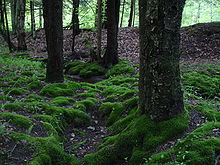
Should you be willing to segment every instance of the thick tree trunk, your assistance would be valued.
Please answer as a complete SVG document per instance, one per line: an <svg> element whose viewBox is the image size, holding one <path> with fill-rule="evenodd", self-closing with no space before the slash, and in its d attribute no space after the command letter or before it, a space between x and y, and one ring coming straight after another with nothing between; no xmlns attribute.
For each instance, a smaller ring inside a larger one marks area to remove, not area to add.
<svg viewBox="0 0 220 165"><path fill-rule="evenodd" d="M133 16L134 12L134 1L136 0L131 0L130 12L130 16L128 22L128 27L131 27L132 25Z"/></svg>
<svg viewBox="0 0 220 165"><path fill-rule="evenodd" d="M62 13L62 9L63 3L62 5L62 0L43 0L43 7L44 25L46 37L47 44L48 58L47 68L46 79L49 82L61 82L64 80L63 71L63 34Z"/></svg>
<svg viewBox="0 0 220 165"><path fill-rule="evenodd" d="M125 4L126 0L124 0L123 3L122 9L121 18L120 26L121 28L123 24L123 20L124 14Z"/></svg>
<svg viewBox="0 0 220 165"><path fill-rule="evenodd" d="M139 102L142 113L150 116L153 120L158 121L162 121L167 120L179 114L184 111L183 98L183 93L181 89L180 80L180 73L179 64L180 54L179 50L180 40L180 30L183 7L184 7L185 0L172 0L168 1L148 0L140 0L139 4L140 14L140 49L141 47L140 56L140 81L139 79L140 102Z"/></svg>
<svg viewBox="0 0 220 165"><path fill-rule="evenodd" d="M75 38L79 33L80 32L79 27L79 0L73 0L73 5L72 20L73 29L72 33L73 31L72 36L72 53L75 57L76 54L75 49Z"/></svg>
<svg viewBox="0 0 220 165"><path fill-rule="evenodd" d="M119 16L120 0L108 0L107 3L107 48L104 57L104 63L107 67L111 67L113 65L117 64L119 60L118 57L118 42L117 38L118 30Z"/></svg>
<svg viewBox="0 0 220 165"><path fill-rule="evenodd" d="M101 49L102 33L102 0L98 0L98 19L97 23L98 21L97 28L97 51L96 56L97 54L97 60L100 61L101 61Z"/></svg>
<svg viewBox="0 0 220 165"><path fill-rule="evenodd" d="M10 5L11 9L11 18L12 32L14 34L16 34L16 28L17 30L16 25L17 24L16 17L16 1L14 0L10 0L11 7Z"/></svg>
<svg viewBox="0 0 220 165"><path fill-rule="evenodd" d="M30 4L31 18L31 30L33 39L37 38L36 37L36 31L35 22L34 7L34 0L30 0Z"/></svg>
<svg viewBox="0 0 220 165"><path fill-rule="evenodd" d="M25 12L26 0L17 0L16 9L16 18L18 22L17 23L17 34L18 46L18 50L25 51L23 50L27 50L27 48L25 40L25 31L24 27L25 23Z"/></svg>

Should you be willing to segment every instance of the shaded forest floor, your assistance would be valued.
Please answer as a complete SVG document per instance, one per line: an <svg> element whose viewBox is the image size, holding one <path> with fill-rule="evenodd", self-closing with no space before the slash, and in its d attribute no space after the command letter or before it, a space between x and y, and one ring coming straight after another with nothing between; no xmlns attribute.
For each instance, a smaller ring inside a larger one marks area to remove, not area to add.
<svg viewBox="0 0 220 165"><path fill-rule="evenodd" d="M10 54L6 52L5 47L1 47L0 65L1 69L0 74L0 101L1 105L0 116L0 164L30 164L34 165L41 164L55 165L74 164L104 165L119 164L195 164L214 164L220 153L220 72L219 58L220 31L219 24L200 24L195 26L183 28L182 33L182 49L181 72L186 112L185 117L157 125L153 123L145 116L139 116L139 111L137 106L138 100L138 29L121 29L119 37L120 44L119 53L122 60L119 64L107 71L96 63L70 62L66 62L66 75L64 83L46 84L45 79L45 64L39 61L39 57L45 57L45 45L43 33L40 31L35 41L29 38L28 43L28 48L33 50L29 52ZM88 51L94 42L87 43L95 37L93 32L79 34L77 45L78 50ZM70 44L70 31L65 31L65 57L71 61ZM79 77L89 82L74 81Z"/></svg>

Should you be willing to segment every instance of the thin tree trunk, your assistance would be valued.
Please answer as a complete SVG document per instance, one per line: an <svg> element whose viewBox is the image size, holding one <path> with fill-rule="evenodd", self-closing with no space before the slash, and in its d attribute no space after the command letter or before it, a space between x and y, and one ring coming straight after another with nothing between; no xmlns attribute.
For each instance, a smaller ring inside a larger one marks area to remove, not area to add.
<svg viewBox="0 0 220 165"><path fill-rule="evenodd" d="M10 53L11 51L12 53L12 47L10 37L9 29L7 15L6 2L6 0L4 0L4 8L5 22L6 26L7 40L8 45Z"/></svg>
<svg viewBox="0 0 220 165"><path fill-rule="evenodd" d="M180 45L180 29L183 9L185 0L169 0L169 4L167 1L149 0L140 0L139 6L140 14L140 65L139 94L140 100L139 98L140 109L143 114L146 114L151 117L152 120L157 121L161 121L168 120L174 117L183 112L184 108L183 101L183 93L181 89L180 78L180 71L179 67L180 53L179 49Z"/></svg>
<svg viewBox="0 0 220 165"><path fill-rule="evenodd" d="M11 17L12 31L13 34L16 34L16 28L17 30L16 25L16 1L14 0L10 0L11 6Z"/></svg>
<svg viewBox="0 0 220 165"><path fill-rule="evenodd" d="M30 3L31 18L31 30L33 39L37 38L36 37L36 31L35 22L34 7L34 0L31 0Z"/></svg>
<svg viewBox="0 0 220 165"><path fill-rule="evenodd" d="M72 20L72 26L73 24L72 28L73 26L72 37L72 53L75 57L76 56L75 47L75 37L79 34L80 30L79 29L79 0L73 0L73 5Z"/></svg>
<svg viewBox="0 0 220 165"><path fill-rule="evenodd" d="M42 27L42 10L40 5L39 10L39 24L41 30Z"/></svg>
<svg viewBox="0 0 220 165"><path fill-rule="evenodd" d="M98 19L97 23L98 21L97 28L97 60L100 61L101 61L101 49L102 33L102 0L98 0Z"/></svg>
<svg viewBox="0 0 220 165"><path fill-rule="evenodd" d="M196 23L199 23L200 21L200 16L201 8L201 4L202 3L198 2L198 6L197 15Z"/></svg>
<svg viewBox="0 0 220 165"><path fill-rule="evenodd" d="M123 24L123 20L124 14L125 4L126 0L123 1L122 11L121 18L120 26L121 28Z"/></svg>
<svg viewBox="0 0 220 165"><path fill-rule="evenodd" d="M131 0L130 12L130 16L128 22L128 27L131 27L133 18L134 2L134 0Z"/></svg>
<svg viewBox="0 0 220 165"><path fill-rule="evenodd" d="M4 5L2 0L0 0L0 26L2 30L5 30L5 24L4 11Z"/></svg>
<svg viewBox="0 0 220 165"><path fill-rule="evenodd" d="M61 82L64 80L63 69L63 28L62 15L62 11L63 1L61 0L43 0L43 7L44 25L46 37L48 56L47 70L46 77L46 81L51 82Z"/></svg>
<svg viewBox="0 0 220 165"><path fill-rule="evenodd" d="M134 7L133 20L132 26L134 27L135 25L135 21L136 9L136 0L134 0Z"/></svg>
<svg viewBox="0 0 220 165"><path fill-rule="evenodd" d="M25 14L26 0L17 0L16 9L16 16L17 14L16 18L18 22L17 25L17 34L18 46L18 50L25 51L23 50L27 50L27 48L25 40L25 26L24 28L25 22Z"/></svg>

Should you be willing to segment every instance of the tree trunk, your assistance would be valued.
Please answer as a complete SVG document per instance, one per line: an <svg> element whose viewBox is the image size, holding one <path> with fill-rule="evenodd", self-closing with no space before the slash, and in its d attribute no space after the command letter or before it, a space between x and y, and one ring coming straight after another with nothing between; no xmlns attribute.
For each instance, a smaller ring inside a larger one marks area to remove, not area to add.
<svg viewBox="0 0 220 165"><path fill-rule="evenodd" d="M46 80L49 82L61 82L64 80L63 71L63 34L62 13L62 9L63 3L62 5L62 0L43 0L43 7L44 25L46 37L48 56L47 71L46 76Z"/></svg>
<svg viewBox="0 0 220 165"><path fill-rule="evenodd" d="M132 25L134 28L135 24L135 20L136 10L136 0L134 0L134 4L133 17L133 21Z"/></svg>
<svg viewBox="0 0 220 165"><path fill-rule="evenodd" d="M106 67L110 67L113 65L117 64L119 60L118 57L118 42L117 38L118 30L119 16L120 0L108 0L107 3L107 48L104 57L104 65L105 63Z"/></svg>
<svg viewBox="0 0 220 165"><path fill-rule="evenodd" d="M185 0L172 0L168 1L148 0L140 0L139 5L140 13L140 77L139 84L140 108L142 113L148 115L155 121L162 121L170 119L180 113L184 111L183 98L183 93L181 89L180 80L180 73L179 64L180 54L179 50L180 42L180 29L183 9Z"/></svg>
<svg viewBox="0 0 220 165"><path fill-rule="evenodd" d="M39 10L39 24L41 30L42 27L42 10L40 5Z"/></svg>
<svg viewBox="0 0 220 165"><path fill-rule="evenodd" d="M32 0L30 0L30 4L31 18L31 30L33 39L37 38L36 37L36 30L35 23L34 8L34 1Z"/></svg>
<svg viewBox="0 0 220 165"><path fill-rule="evenodd" d="M25 12L26 0L17 0L16 9L16 18L18 22L17 23L17 34L18 46L18 50L25 51L23 50L27 50L27 48L25 40L25 31L24 27L25 23Z"/></svg>
<svg viewBox="0 0 220 165"><path fill-rule="evenodd" d="M134 2L136 0L131 0L130 12L130 16L128 22L128 27L131 27L133 18Z"/></svg>
<svg viewBox="0 0 220 165"><path fill-rule="evenodd" d="M125 4L126 0L123 1L122 11L121 18L120 26L121 28L123 24L123 20L124 14Z"/></svg>
<svg viewBox="0 0 220 165"><path fill-rule="evenodd" d="M4 11L4 5L2 0L0 0L0 28L3 30L5 30L5 24Z"/></svg>
<svg viewBox="0 0 220 165"><path fill-rule="evenodd" d="M16 34L16 28L17 30L16 26L17 22L16 21L16 1L14 0L10 0L11 6L10 5L11 9L11 17L12 31L13 34Z"/></svg>
<svg viewBox="0 0 220 165"><path fill-rule="evenodd" d="M97 28L97 60L100 61L101 61L101 49L102 33L102 0L98 0L98 19L97 23L98 21Z"/></svg>
<svg viewBox="0 0 220 165"><path fill-rule="evenodd" d="M75 57L76 54L75 49L75 38L79 33L80 32L79 27L79 0L73 0L73 5L72 20L73 29L72 38L72 53Z"/></svg>

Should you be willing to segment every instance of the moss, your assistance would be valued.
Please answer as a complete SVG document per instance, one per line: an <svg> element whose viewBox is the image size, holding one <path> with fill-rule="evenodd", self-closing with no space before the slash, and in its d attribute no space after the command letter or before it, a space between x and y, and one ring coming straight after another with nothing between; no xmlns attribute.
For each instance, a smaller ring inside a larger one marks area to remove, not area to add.
<svg viewBox="0 0 220 165"><path fill-rule="evenodd" d="M29 58L30 56L28 53L24 52L20 52L13 55L16 57L23 58Z"/></svg>
<svg viewBox="0 0 220 165"><path fill-rule="evenodd" d="M76 90L80 87L78 83L74 82L68 82L66 83L57 83L49 84L42 88L40 92L40 94L48 97L66 96L72 96Z"/></svg>
<svg viewBox="0 0 220 165"><path fill-rule="evenodd" d="M0 82L0 87L8 87L8 84Z"/></svg>
<svg viewBox="0 0 220 165"><path fill-rule="evenodd" d="M0 96L0 100L5 101L14 101L15 99L13 97L7 96Z"/></svg>
<svg viewBox="0 0 220 165"><path fill-rule="evenodd" d="M26 93L26 91L22 88L6 88L4 91L5 94L8 95L22 95Z"/></svg>
<svg viewBox="0 0 220 165"><path fill-rule="evenodd" d="M71 105L75 100L76 99L61 96L54 98L51 102L52 104L58 106L62 106Z"/></svg>
<svg viewBox="0 0 220 165"><path fill-rule="evenodd" d="M149 117L143 115L130 122L127 126L115 139L110 142L104 142L109 145L104 146L99 150L96 153L87 155L84 160L87 163L92 165L95 164L103 164L108 165L115 164L119 162L123 164L127 159L129 164L131 160L136 160L140 161L135 164L141 164L143 160L139 154L131 153L134 152L136 147L140 147L148 156L153 152L154 148L176 136L182 133L187 128L189 119L188 114L184 114L177 117L168 121L163 122L159 123L155 123L151 121ZM135 157L138 156L138 159Z"/></svg>
<svg viewBox="0 0 220 165"><path fill-rule="evenodd" d="M104 68L99 65L95 63L91 63L93 64L87 64L87 66L80 71L79 74L81 77L90 78L88 77L97 76L104 75L105 71Z"/></svg>
<svg viewBox="0 0 220 165"><path fill-rule="evenodd" d="M50 135L51 136L55 137L57 140L60 140L60 138L58 134L58 133L51 123L45 122L43 122L43 126L46 128Z"/></svg>
<svg viewBox="0 0 220 165"><path fill-rule="evenodd" d="M122 103L120 102L113 103L109 102L106 102L101 105L99 109L99 113L103 118L107 119L106 123L108 126L113 124L113 123L121 118L122 113L125 109L122 105Z"/></svg>
<svg viewBox="0 0 220 165"><path fill-rule="evenodd" d="M51 165L51 161L52 163L50 156L46 154L41 154L39 155L32 160L31 161L30 163L29 161L29 165Z"/></svg>
<svg viewBox="0 0 220 165"><path fill-rule="evenodd" d="M26 102L40 101L42 100L42 97L36 94L31 94L27 96L24 100Z"/></svg>
<svg viewBox="0 0 220 165"><path fill-rule="evenodd" d="M132 67L126 62L119 62L119 64L117 64L108 71L108 72L104 75L108 78L112 76L125 75L129 74L133 74L135 71L136 70Z"/></svg>
<svg viewBox="0 0 220 165"><path fill-rule="evenodd" d="M10 111L20 111L24 109L25 104L23 103L18 102L16 103L9 103L4 105L3 108Z"/></svg>
<svg viewBox="0 0 220 165"><path fill-rule="evenodd" d="M42 87L42 83L39 81L33 81L27 85L27 88L30 89L35 90L36 89L40 89L38 88Z"/></svg>
<svg viewBox="0 0 220 165"><path fill-rule="evenodd" d="M97 106L98 100L94 98L90 98L90 97L86 99L81 101L77 102L75 106L76 107L80 105L84 105L86 107L86 111L87 111L91 110Z"/></svg>
<svg viewBox="0 0 220 165"><path fill-rule="evenodd" d="M24 71L20 74L26 76L30 76L30 77L34 75L36 73L32 71Z"/></svg>
<svg viewBox="0 0 220 165"><path fill-rule="evenodd" d="M212 104L205 102L201 102L197 104L199 105L195 107L195 109L200 111L209 119L207 120L214 121L220 121L220 113Z"/></svg>
<svg viewBox="0 0 220 165"><path fill-rule="evenodd" d="M77 96L80 98L85 98L92 97L96 97L96 93L94 92L90 92L88 93L81 93Z"/></svg>
<svg viewBox="0 0 220 165"><path fill-rule="evenodd" d="M32 125L33 125L32 121L26 117L25 117L21 115L11 113L7 112L2 112L4 113L0 113L0 118L6 120L10 123L11 123L16 126L20 128L24 128L27 129Z"/></svg>
<svg viewBox="0 0 220 165"><path fill-rule="evenodd" d="M216 137L215 131L212 130L220 129L220 122L210 122L197 129L190 134L185 138L183 139L178 143L171 149L157 154L152 155L146 162L146 165L149 164L171 164L169 163L178 164L190 164L197 165L204 164L215 164L216 152L217 154L220 150L220 139Z"/></svg>
<svg viewBox="0 0 220 165"><path fill-rule="evenodd" d="M66 71L65 72L71 75L78 75L82 69L84 69L86 67L86 63L82 62L75 62L68 64L66 68Z"/></svg>

